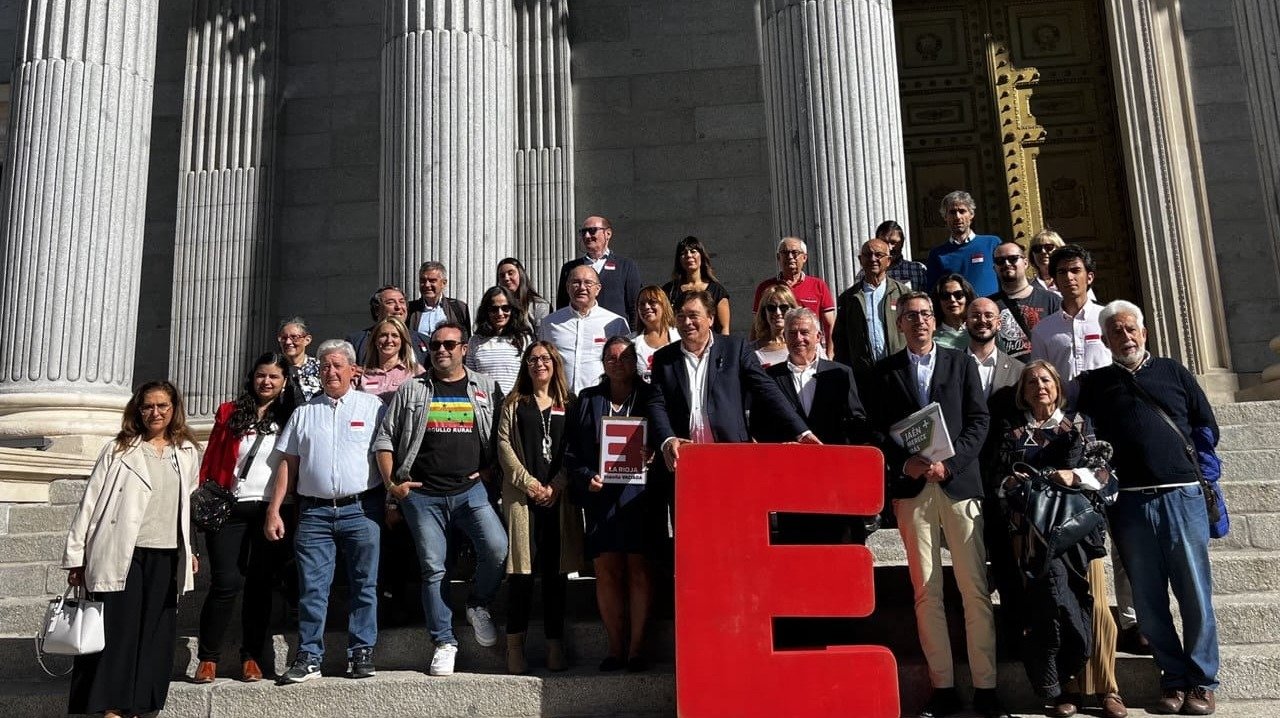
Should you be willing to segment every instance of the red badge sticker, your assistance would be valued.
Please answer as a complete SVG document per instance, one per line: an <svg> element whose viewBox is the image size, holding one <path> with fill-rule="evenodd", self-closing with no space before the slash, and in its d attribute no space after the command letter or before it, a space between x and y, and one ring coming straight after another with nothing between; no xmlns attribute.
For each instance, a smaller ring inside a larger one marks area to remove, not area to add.
<svg viewBox="0 0 1280 718"><path fill-rule="evenodd" d="M606 261L603 267L606 270L615 270L616 266L615 262L611 261Z"/></svg>
<svg viewBox="0 0 1280 718"><path fill-rule="evenodd" d="M1084 338L1086 342L1087 341L1101 341L1102 337L1100 334L1086 334Z"/></svg>
<svg viewBox="0 0 1280 718"><path fill-rule="evenodd" d="M365 425L363 421L354 420L350 422L350 427L354 429L357 428L363 428Z"/></svg>
<svg viewBox="0 0 1280 718"><path fill-rule="evenodd" d="M603 344L607 341L605 337L597 337L594 339L594 343L599 344Z"/></svg>
<svg viewBox="0 0 1280 718"><path fill-rule="evenodd" d="M977 264L985 262L985 257L982 253L972 254L969 260L971 264Z"/></svg>
<svg viewBox="0 0 1280 718"><path fill-rule="evenodd" d="M487 400L487 393L478 389L475 393L476 400Z"/></svg>
<svg viewBox="0 0 1280 718"><path fill-rule="evenodd" d="M564 408L560 407L552 407L550 410L550 414L553 416L564 416L565 412Z"/></svg>

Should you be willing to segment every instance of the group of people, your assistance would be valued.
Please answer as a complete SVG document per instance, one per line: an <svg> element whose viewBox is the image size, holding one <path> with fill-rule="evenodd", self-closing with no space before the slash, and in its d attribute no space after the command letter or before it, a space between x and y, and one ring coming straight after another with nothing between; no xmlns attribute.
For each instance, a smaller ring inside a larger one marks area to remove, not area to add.
<svg viewBox="0 0 1280 718"><path fill-rule="evenodd" d="M579 232L584 254L563 264L553 305L536 291L519 259L502 259L474 314L448 291L447 268L434 260L420 266L418 299L385 285L370 296L371 326L315 348L305 320L293 316L278 327L279 349L257 358L238 397L219 408L203 459L186 423L180 391L167 381L143 384L125 408L122 431L101 453L69 535L64 563L70 584L84 586L106 602L107 650L76 659L70 710L128 716L162 708L172 667L172 643L176 602L201 564L189 524L190 494L201 482L216 482L238 498L228 522L203 537L212 583L200 620L198 681L213 681L235 599L241 597L241 678L262 679L274 586L296 605L300 645L281 683L301 683L320 675L326 613L336 565L344 565L349 597L347 676L374 676L380 575L403 569L380 557L390 527L407 529L417 560L434 677L453 674L457 652L447 561L465 536L477 562L464 617L481 647L500 641L490 607L507 576L506 655L510 673L529 670L524 645L539 584L549 670L570 665L563 641L567 578L591 561L608 648L599 670L646 670L645 637L657 557L668 547L681 450L690 443L796 442L879 446L885 458L887 495L907 553L919 636L934 690L921 716L959 712L942 589L942 546L948 547L963 602L974 709L985 716L1008 716L996 693L996 630L987 563L1000 597L1003 626L1019 639L1027 672L1054 716L1071 716L1093 695L1107 717L1127 715L1114 672L1117 641L1149 646L1162 673L1158 713L1211 714L1218 662L1207 553L1208 524L1196 467L1181 447L1194 438L1211 450L1218 434L1211 407L1187 369L1147 353L1143 312L1127 300L1096 304L1090 289L1097 268L1087 250L1042 231L1028 247L971 230L976 205L966 192L953 192L940 207L951 236L921 264L902 258L903 228L888 220L859 249L859 279L837 296L806 268L804 239L786 236L777 247L778 274L758 284L749 339L730 333L730 294L716 278L709 249L694 236L677 242L671 281L642 287L637 264L611 250L612 226L604 217L587 217ZM1121 625L1112 618L1105 587L1106 526L1059 552L1035 540L1022 498L1033 480L1088 491L1108 517ZM639 417L647 422L645 481L617 483L602 478L600 427L606 417ZM908 452L891 438L890 426L933 403L939 404L955 454L937 460ZM782 515L772 526L783 542L861 541L871 521ZM1181 606L1182 636L1173 625L1165 592L1170 584Z"/></svg>

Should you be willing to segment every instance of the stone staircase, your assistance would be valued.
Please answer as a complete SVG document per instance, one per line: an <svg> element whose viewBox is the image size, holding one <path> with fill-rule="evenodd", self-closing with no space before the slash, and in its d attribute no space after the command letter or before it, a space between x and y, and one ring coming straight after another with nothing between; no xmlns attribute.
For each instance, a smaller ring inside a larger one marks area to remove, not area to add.
<svg viewBox="0 0 1280 718"><path fill-rule="evenodd" d="M182 678L194 670L195 627L204 589L184 598L179 609L180 639L174 648L178 670L164 716L362 715L485 716L615 716L646 718L675 715L674 634L669 608L660 609L651 631L652 670L642 674L600 674L593 668L605 652L604 632L596 619L591 578L571 582L567 637L575 667L564 674L549 674L542 666L541 626L532 626L529 635L530 676L504 676L502 648L479 648L466 625L456 629L462 644L456 676L445 679L424 676L431 649L421 626L382 630L376 655L379 677L359 682L341 678L343 635L340 620L331 620L325 678L299 686L277 687L269 683L243 684L223 677L211 685L193 685ZM1212 544L1215 602L1222 643L1221 716L1280 715L1280 479L1280 401L1216 406L1223 433L1224 488L1233 519L1232 536ZM57 568L68 524L84 482L64 479L51 485L49 504L0 505L0 714L51 717L65 714L66 681L46 678L35 663L32 640L50 593L63 591L65 573ZM916 641L903 551L896 530L876 532L868 542L877 557L877 613L869 619L808 625L814 642L864 641L890 646L898 658L903 715L913 715L928 695L928 678ZM1118 659L1119 682L1129 704L1134 707L1154 698L1157 672L1150 658L1122 654ZM1039 714L1038 703L1013 652L1002 645L999 683L1004 699L1021 714ZM280 628L274 639L275 670L284 671L297 636ZM957 661L964 662L961 618L956 610L951 618ZM235 650L229 650L219 675L236 676ZM960 605L948 576L949 604ZM967 670L962 665L956 677L967 688ZM454 587L459 605L466 586ZM341 616L340 599L335 599L335 615Z"/></svg>

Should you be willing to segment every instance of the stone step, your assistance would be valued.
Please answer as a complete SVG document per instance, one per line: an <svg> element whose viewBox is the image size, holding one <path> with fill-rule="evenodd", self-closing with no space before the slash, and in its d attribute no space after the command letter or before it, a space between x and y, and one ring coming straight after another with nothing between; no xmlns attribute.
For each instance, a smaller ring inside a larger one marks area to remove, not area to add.
<svg viewBox="0 0 1280 718"><path fill-rule="evenodd" d="M1273 449L1280 448L1280 420L1274 419L1268 422L1220 426L1220 439L1217 451Z"/></svg>
<svg viewBox="0 0 1280 718"><path fill-rule="evenodd" d="M1222 489L1231 516L1258 513L1270 513L1280 507L1280 480L1235 480L1222 483Z"/></svg>
<svg viewBox="0 0 1280 718"><path fill-rule="evenodd" d="M1214 551L1211 558L1214 590L1214 595L1280 591L1280 552L1265 551L1256 549Z"/></svg>
<svg viewBox="0 0 1280 718"><path fill-rule="evenodd" d="M1256 401L1254 402L1234 402L1214 405L1213 409L1217 423L1222 426L1270 423L1280 422L1280 401Z"/></svg>
<svg viewBox="0 0 1280 718"><path fill-rule="evenodd" d="M64 553L67 535L67 526L56 532L47 532L0 535L0 560L7 564L15 563L52 562L60 563Z"/></svg>
<svg viewBox="0 0 1280 718"><path fill-rule="evenodd" d="M1222 452L1220 456L1223 466L1222 482L1231 483L1241 481L1266 481L1275 479L1277 467L1280 467L1280 449L1262 449L1258 450L1242 450Z"/></svg>
<svg viewBox="0 0 1280 718"><path fill-rule="evenodd" d="M447 678L432 678L419 671L380 670L378 676L358 682L331 674L301 685L277 686L266 681L249 685L223 678L210 685L173 682L164 718L208 716L259 718L264 715L377 715L449 717L454 716L540 716L646 718L675 716L674 666L660 663L647 672L601 674L590 667L576 666L561 674L537 672L524 676L461 672ZM1251 697L1252 692L1271 693L1275 689L1259 689L1247 673L1262 666L1273 671L1276 656L1249 658L1229 651L1224 652L1218 716L1265 716L1280 705L1277 696ZM64 679L0 683L0 707L9 714L36 717L65 715L67 683ZM1141 708L1157 698L1158 674L1151 659L1122 656L1117 660L1117 677L1132 715L1147 715ZM1005 661L999 664L998 687L1005 705L1016 714L1039 714L1042 703L1032 692L1021 663ZM929 695L927 668L918 661L899 664L899 691L904 715L914 715ZM969 695L970 684L965 666L958 666L956 678L963 695Z"/></svg>

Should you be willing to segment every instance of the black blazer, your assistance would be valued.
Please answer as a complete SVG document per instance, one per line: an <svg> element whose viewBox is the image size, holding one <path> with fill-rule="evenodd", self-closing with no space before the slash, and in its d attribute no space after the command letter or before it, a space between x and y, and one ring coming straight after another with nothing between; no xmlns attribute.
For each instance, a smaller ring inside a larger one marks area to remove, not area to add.
<svg viewBox="0 0 1280 718"><path fill-rule="evenodd" d="M636 303L639 292L642 286L638 266L631 260L610 251L607 256L604 268L599 272L601 285L597 300L599 305L625 318L631 326L636 326ZM569 295L565 285L570 271L574 268L587 263L585 254L567 262L561 267L557 283L555 308L559 309L569 305Z"/></svg>
<svg viewBox="0 0 1280 718"><path fill-rule="evenodd" d="M989 428L990 418L976 365L966 353L938 346L928 399L940 404L956 455L944 461L950 477L940 485L950 498L958 500L981 497L983 491L979 460ZM889 426L923 407L916 394L914 375L905 349L877 362L878 394L873 404L878 414L876 423L886 438L882 446L890 479L890 493L895 498L912 498L923 490L926 481L903 476L901 470L909 455L888 436Z"/></svg>
<svg viewBox="0 0 1280 718"><path fill-rule="evenodd" d="M706 416L716 442L739 443L751 441L746 415L747 409L771 418L787 441L793 440L807 430L806 425L775 383L763 370L755 354L741 337L717 335L704 361L708 361ZM690 386L680 342L676 341L658 350L653 357L651 381L656 390L650 412L652 445L657 449L669 437L689 438L690 402Z"/></svg>
<svg viewBox="0 0 1280 718"><path fill-rule="evenodd" d="M825 444L843 445L872 443L873 435L857 389L852 370L848 366L820 358L814 378L815 392L810 411L806 414L801 406L790 368L783 362L768 367L765 371L809 429ZM795 439L795 433L788 434L789 427L779 425L776 415L753 411L750 418L753 436L762 441L775 442L787 442Z"/></svg>

